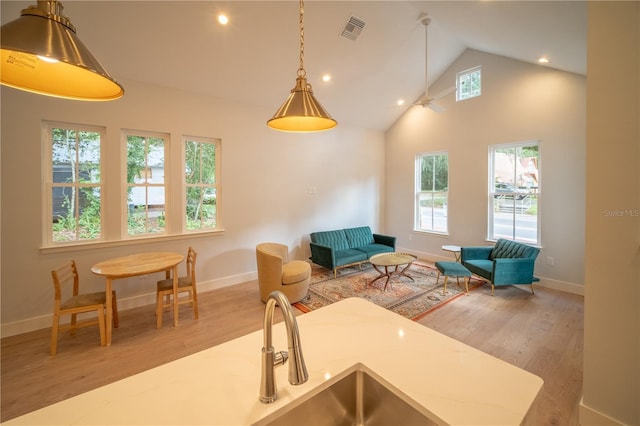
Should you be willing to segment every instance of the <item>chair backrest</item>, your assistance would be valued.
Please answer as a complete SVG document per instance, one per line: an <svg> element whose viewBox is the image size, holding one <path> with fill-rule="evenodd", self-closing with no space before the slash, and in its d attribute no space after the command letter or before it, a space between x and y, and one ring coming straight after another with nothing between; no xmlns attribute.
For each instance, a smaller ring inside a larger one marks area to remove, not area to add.
<svg viewBox="0 0 640 426"><path fill-rule="evenodd" d="M73 284L72 294L75 296L79 294L79 277L75 261L71 260L51 271L54 287L56 304L59 305L62 297L62 287L68 285L71 281Z"/></svg>
<svg viewBox="0 0 640 426"><path fill-rule="evenodd" d="M282 282L282 265L287 261L288 255L288 246L276 243L261 243L256 246L256 256L259 282L263 284L269 283L271 285L280 285Z"/></svg>
<svg viewBox="0 0 640 426"><path fill-rule="evenodd" d="M187 275L191 280L191 281L195 286L196 278L196 264L197 252L191 247L189 247L188 250L186 262L186 269Z"/></svg>

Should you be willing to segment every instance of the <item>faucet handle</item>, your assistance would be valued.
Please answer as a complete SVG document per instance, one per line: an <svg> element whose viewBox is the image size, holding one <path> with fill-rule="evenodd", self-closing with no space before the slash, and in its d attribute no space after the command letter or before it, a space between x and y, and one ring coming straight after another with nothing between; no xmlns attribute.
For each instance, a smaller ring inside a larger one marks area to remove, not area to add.
<svg viewBox="0 0 640 426"><path fill-rule="evenodd" d="M275 352L274 357L273 366L275 367L283 365L288 361L289 356L287 351L285 351Z"/></svg>

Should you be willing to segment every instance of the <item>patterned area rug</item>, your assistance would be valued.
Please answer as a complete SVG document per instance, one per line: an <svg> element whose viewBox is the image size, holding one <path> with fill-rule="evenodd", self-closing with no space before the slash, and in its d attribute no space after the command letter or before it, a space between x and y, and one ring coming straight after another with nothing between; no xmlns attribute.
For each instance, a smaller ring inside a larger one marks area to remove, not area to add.
<svg viewBox="0 0 640 426"><path fill-rule="evenodd" d="M449 278L447 286L447 294L443 294L444 277L440 277L439 282L436 282L438 270L420 261L415 261L406 272L414 281L406 277L394 275L390 280L387 289L383 291L386 278L379 279L373 285L369 284L380 274L369 264L362 264L362 271L357 266L339 269L337 278L333 279L333 271L317 265L312 265L312 275L311 282L307 296L293 305L305 313L349 297L359 297L374 303L400 315L413 320L418 320L435 309L465 294L463 278L458 286L455 278ZM469 285L470 290L475 289L485 282L472 276Z"/></svg>

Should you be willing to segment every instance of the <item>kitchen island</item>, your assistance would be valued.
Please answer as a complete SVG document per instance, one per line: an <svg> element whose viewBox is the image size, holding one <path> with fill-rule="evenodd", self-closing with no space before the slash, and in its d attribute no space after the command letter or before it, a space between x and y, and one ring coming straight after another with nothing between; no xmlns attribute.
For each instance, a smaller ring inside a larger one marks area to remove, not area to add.
<svg viewBox="0 0 640 426"><path fill-rule="evenodd" d="M290 403L303 399L335 377L357 364L364 365L400 393L434 422L442 424L507 425L536 422L528 415L544 383L539 377L364 300L351 298L297 317L304 356L310 379L302 385L292 386L287 381L288 364L275 369L279 397L273 404L262 404L258 398L261 374L261 353L263 338L261 330L10 420L4 424L43 425L66 425L115 424L155 425L168 424L247 425L256 423ZM276 351L288 350L284 322L273 326L273 342Z"/></svg>

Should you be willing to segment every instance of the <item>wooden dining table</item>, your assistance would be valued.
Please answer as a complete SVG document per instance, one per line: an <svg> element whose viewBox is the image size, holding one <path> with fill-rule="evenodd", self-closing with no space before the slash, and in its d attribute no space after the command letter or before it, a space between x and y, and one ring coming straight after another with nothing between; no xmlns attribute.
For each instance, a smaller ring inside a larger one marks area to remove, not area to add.
<svg viewBox="0 0 640 426"><path fill-rule="evenodd" d="M112 281L114 280L164 271L171 271L173 278L173 320L174 326L178 326L178 299L177 295L178 285L178 266L184 258L182 254L171 252L147 252L109 259L95 264L90 268L94 274L106 277L105 291L106 295L106 345L109 346L111 342L113 315L112 299L111 295L112 291Z"/></svg>

